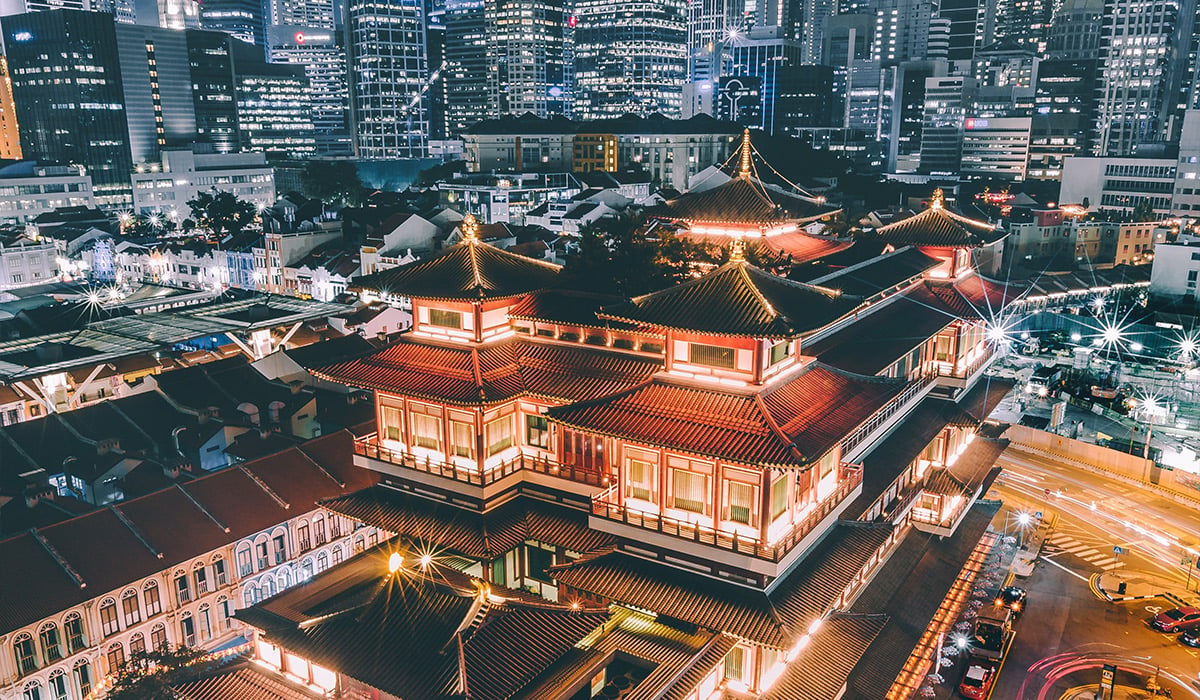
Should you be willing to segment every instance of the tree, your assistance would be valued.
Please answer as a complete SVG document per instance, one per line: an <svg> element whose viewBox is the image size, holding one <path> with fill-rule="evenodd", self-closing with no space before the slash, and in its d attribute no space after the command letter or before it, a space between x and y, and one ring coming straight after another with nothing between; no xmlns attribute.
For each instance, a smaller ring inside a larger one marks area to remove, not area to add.
<svg viewBox="0 0 1200 700"><path fill-rule="evenodd" d="M1139 198L1132 212L1131 217L1131 222L1148 222L1155 221L1159 218L1154 212L1152 203L1149 198Z"/></svg>
<svg viewBox="0 0 1200 700"><path fill-rule="evenodd" d="M191 210L193 218L200 227L207 229L220 238L225 232L237 233L254 220L257 210L254 204L239 199L229 191L215 191L199 193L196 198L187 202Z"/></svg>
<svg viewBox="0 0 1200 700"><path fill-rule="evenodd" d="M181 646L172 649L165 645L152 651L140 651L133 654L116 672L116 679L105 697L109 700L173 700L178 697L172 686L195 678L202 669L206 654L203 650Z"/></svg>
<svg viewBox="0 0 1200 700"><path fill-rule="evenodd" d="M309 160L301 174L301 183L305 195L329 203L340 203L353 206L362 200L365 189L354 164L349 161L331 161Z"/></svg>

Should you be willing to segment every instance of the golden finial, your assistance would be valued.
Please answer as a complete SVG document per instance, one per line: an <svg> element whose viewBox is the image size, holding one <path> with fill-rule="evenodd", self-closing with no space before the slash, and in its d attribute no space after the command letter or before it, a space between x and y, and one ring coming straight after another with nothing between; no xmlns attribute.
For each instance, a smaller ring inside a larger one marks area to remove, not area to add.
<svg viewBox="0 0 1200 700"><path fill-rule="evenodd" d="M944 205L944 193L941 188L937 188L933 192L930 204L931 209L941 209Z"/></svg>
<svg viewBox="0 0 1200 700"><path fill-rule="evenodd" d="M474 242L478 241L478 224L474 215L468 213L461 222L461 229L464 241Z"/></svg>
<svg viewBox="0 0 1200 700"><path fill-rule="evenodd" d="M743 178L749 179L751 171L751 141L749 129L745 127L742 137L739 174Z"/></svg>
<svg viewBox="0 0 1200 700"><path fill-rule="evenodd" d="M733 239L730 248L730 262L745 262L745 242L743 238L738 236Z"/></svg>

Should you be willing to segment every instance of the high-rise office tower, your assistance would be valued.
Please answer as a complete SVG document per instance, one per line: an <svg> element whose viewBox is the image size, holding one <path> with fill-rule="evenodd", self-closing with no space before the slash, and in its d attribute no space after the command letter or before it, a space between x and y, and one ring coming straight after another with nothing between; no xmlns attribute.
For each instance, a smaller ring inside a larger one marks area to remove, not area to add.
<svg viewBox="0 0 1200 700"><path fill-rule="evenodd" d="M443 20L446 36L442 76L445 83L446 99L446 130L453 135L458 135L474 124L492 116L488 82L480 78L489 72L484 0L447 0Z"/></svg>
<svg viewBox="0 0 1200 700"><path fill-rule="evenodd" d="M629 0L577 0L575 7L574 47L575 61L575 98L574 117L582 119L610 117L626 113L645 114L660 112L670 118L681 115L683 85L686 79L687 63L686 23L683 0L662 0L651 3Z"/></svg>
<svg viewBox="0 0 1200 700"><path fill-rule="evenodd" d="M307 157L316 154L316 141L312 113L312 100L309 82L303 67L283 64L270 64L259 59L258 47L234 41L233 46L239 132L242 150L283 153L293 157Z"/></svg>
<svg viewBox="0 0 1200 700"><path fill-rule="evenodd" d="M1101 23L1104 9L1103 0L1066 0L1055 13L1048 35L1046 54L1049 59L1058 60L1095 60L1099 57Z"/></svg>
<svg viewBox="0 0 1200 700"><path fill-rule="evenodd" d="M70 10L18 14L0 19L11 76L22 150L25 157L83 165L92 177L95 196L100 203L118 205L131 201L130 176L133 164L129 146L129 133L113 21L99 21L97 14Z"/></svg>
<svg viewBox="0 0 1200 700"><path fill-rule="evenodd" d="M948 71L948 62L943 60L935 61L905 61L894 68L894 76L889 79L892 88L887 139L888 144L887 167L889 172L914 172L918 170L921 156L927 84L931 77L945 77Z"/></svg>
<svg viewBox="0 0 1200 700"><path fill-rule="evenodd" d="M951 60L970 60L974 58L974 51L981 44L984 24L988 9L987 0L941 0L938 12L940 17L950 22L949 46L947 57Z"/></svg>
<svg viewBox="0 0 1200 700"><path fill-rule="evenodd" d="M312 106L311 118L316 134L318 153L325 155L342 155L351 153L353 149L349 126L349 90L344 38L337 30L334 0L266 0L265 9L269 25L266 31L267 56L270 62L302 67L308 80Z"/></svg>
<svg viewBox="0 0 1200 700"><path fill-rule="evenodd" d="M776 26L753 27L747 36L740 37L733 41L728 50L731 62L728 72L729 76L740 78L754 78L753 84L759 86L759 109L756 113L760 120L754 123L742 122L745 126L761 129L772 135L783 128L777 109L781 86L784 80L793 80L787 74L789 70L802 65L802 52L800 42L786 36L785 28ZM738 99L737 94L720 94L717 98L720 102L730 103ZM732 119L738 116L731 109L718 108L718 114Z"/></svg>
<svg viewBox="0 0 1200 700"><path fill-rule="evenodd" d="M446 0L426 0L426 41L428 61L431 76L429 89L430 121L430 138L439 140L448 138L446 120L445 46L446 41L445 12Z"/></svg>
<svg viewBox="0 0 1200 700"><path fill-rule="evenodd" d="M200 7L200 25L202 29L224 32L242 41L260 46L265 44L265 28L263 3L259 0L206 0Z"/></svg>
<svg viewBox="0 0 1200 700"><path fill-rule="evenodd" d="M1186 110L1200 110L1200 6L1198 6L1190 31L1190 37L1185 37L1188 42L1187 57L1187 64L1181 84L1178 110L1176 118L1181 124ZM1196 120L1200 119L1200 115L1192 113L1193 127L1189 127L1194 131Z"/></svg>
<svg viewBox="0 0 1200 700"><path fill-rule="evenodd" d="M728 45L742 34L747 25L745 0L696 0L687 4L687 62L688 68L687 91L691 108L684 107L684 116L689 117L698 113L713 114L715 93L718 79L728 71Z"/></svg>
<svg viewBox="0 0 1200 700"><path fill-rule="evenodd" d="M426 48L423 0L350 0L347 10L346 44L349 55L351 98L350 102L355 152L359 157L368 159L423 158L428 153L429 113L428 101L429 71Z"/></svg>
<svg viewBox="0 0 1200 700"><path fill-rule="evenodd" d="M568 19L563 3L557 0L485 0L487 62L489 69L486 73L491 112L496 115L532 113L541 117L569 114L571 93L564 61L564 42Z"/></svg>
<svg viewBox="0 0 1200 700"><path fill-rule="evenodd" d="M801 62L808 65L823 63L822 51L826 22L836 14L837 6L836 0L794 0L792 21L785 28L787 35L799 42L801 49Z"/></svg>
<svg viewBox="0 0 1200 700"><path fill-rule="evenodd" d="M1189 65L1188 52L1195 23L1197 0L1105 0L1100 46L1101 76L1098 88L1098 138L1095 148L1097 155L1122 156L1131 154L1139 144L1167 141L1180 128L1179 93Z"/></svg>
<svg viewBox="0 0 1200 700"><path fill-rule="evenodd" d="M4 56L0 56L0 159L20 159L22 155L20 144L20 135L17 122L12 88L12 84L7 61Z"/></svg>
<svg viewBox="0 0 1200 700"><path fill-rule="evenodd" d="M875 19L873 57L888 63L928 59L931 25L937 6L932 0L879 0L875 5Z"/></svg>
<svg viewBox="0 0 1200 700"><path fill-rule="evenodd" d="M1076 155L1089 155L1092 151L1096 125L1096 104L1095 97L1099 62L1094 59L1049 59L1039 64L1030 139L1029 165L1027 175L1028 179L1061 180L1064 158Z"/></svg>
<svg viewBox="0 0 1200 700"><path fill-rule="evenodd" d="M920 155L920 172L937 176L957 176L961 162L963 133L968 113L973 105L977 86L973 77L960 76L930 77L926 81Z"/></svg>
<svg viewBox="0 0 1200 700"><path fill-rule="evenodd" d="M168 29L196 29L200 27L200 3L196 0L132 0L136 23L151 26L156 26Z"/></svg>
<svg viewBox="0 0 1200 700"><path fill-rule="evenodd" d="M1038 54L1045 54L1055 4L1054 0L995 0L994 23L991 36L992 42L1007 42L1019 47L1029 49Z"/></svg>

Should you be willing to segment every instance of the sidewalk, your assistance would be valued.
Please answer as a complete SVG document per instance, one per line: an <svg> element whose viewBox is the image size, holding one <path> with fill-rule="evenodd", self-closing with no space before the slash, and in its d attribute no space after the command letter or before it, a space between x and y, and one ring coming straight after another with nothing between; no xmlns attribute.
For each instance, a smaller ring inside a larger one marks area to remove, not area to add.
<svg viewBox="0 0 1200 700"><path fill-rule="evenodd" d="M1178 605L1194 604L1198 597L1195 593L1185 590L1183 577L1166 577L1142 572L1130 573L1118 569L1104 572L1093 578L1097 593L1112 602L1119 602L1151 598L1161 596ZM1123 582L1127 585L1124 595L1118 595L1118 585ZM1193 585L1200 583L1200 579L1193 577Z"/></svg>

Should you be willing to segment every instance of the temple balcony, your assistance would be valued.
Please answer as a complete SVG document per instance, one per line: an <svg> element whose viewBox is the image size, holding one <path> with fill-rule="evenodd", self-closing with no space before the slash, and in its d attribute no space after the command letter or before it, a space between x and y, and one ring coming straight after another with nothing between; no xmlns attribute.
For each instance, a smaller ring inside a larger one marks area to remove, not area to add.
<svg viewBox="0 0 1200 700"><path fill-rule="evenodd" d="M910 382L903 392L897 395L844 439L841 444L841 453L843 461L854 462L863 454L881 437L906 415L919 402L933 389L939 378L936 366L932 370Z"/></svg>
<svg viewBox="0 0 1200 700"><path fill-rule="evenodd" d="M953 396L972 386L996 357L995 349L992 344L987 343L953 362L934 362L939 392L947 392Z"/></svg>
<svg viewBox="0 0 1200 700"><path fill-rule="evenodd" d="M633 541L709 561L717 559L745 570L774 577L780 575L799 557L816 543L861 492L862 472L858 465L842 464L832 491L821 500L797 512L792 523L778 523L784 527L767 527L767 540L757 534L757 529L724 522L714 523L711 517L694 516L685 519L666 513L652 503L632 499L623 499L617 483L592 496L591 527Z"/></svg>
<svg viewBox="0 0 1200 700"><path fill-rule="evenodd" d="M525 454L518 448L511 448L485 461L482 470L476 463L454 458L447 460L441 453L425 450L418 452L407 450L391 441L381 440L376 432L354 438L355 465L383 473L419 486L433 487L485 501L508 490L518 482L525 481L586 497L609 485L611 478L607 470L566 465L539 455Z"/></svg>

